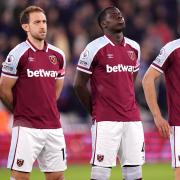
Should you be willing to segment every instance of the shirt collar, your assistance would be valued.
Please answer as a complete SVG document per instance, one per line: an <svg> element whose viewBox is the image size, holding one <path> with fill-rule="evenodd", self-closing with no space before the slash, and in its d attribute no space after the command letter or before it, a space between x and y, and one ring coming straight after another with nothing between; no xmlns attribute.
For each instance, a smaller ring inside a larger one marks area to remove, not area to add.
<svg viewBox="0 0 180 180"><path fill-rule="evenodd" d="M34 52L39 51L39 49L34 46L30 41L31 40L27 39L26 42ZM42 50L43 51L47 52L48 50L48 45L46 41L44 41L44 46Z"/></svg>
<svg viewBox="0 0 180 180"><path fill-rule="evenodd" d="M115 42L112 37L112 36L105 34L104 36L110 43L111 44L114 46L117 45L125 46L125 40L124 35L122 41L119 43Z"/></svg>

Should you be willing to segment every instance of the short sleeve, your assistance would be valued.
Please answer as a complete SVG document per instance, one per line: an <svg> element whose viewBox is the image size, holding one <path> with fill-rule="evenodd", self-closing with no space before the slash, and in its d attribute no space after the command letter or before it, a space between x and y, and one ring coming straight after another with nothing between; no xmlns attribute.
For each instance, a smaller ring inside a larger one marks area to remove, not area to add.
<svg viewBox="0 0 180 180"><path fill-rule="evenodd" d="M135 72L139 71L140 63L140 59L141 53L139 44L137 44L137 57L136 64L134 69L134 73Z"/></svg>
<svg viewBox="0 0 180 180"><path fill-rule="evenodd" d="M140 52L141 54L140 50L140 46L137 42L126 37L125 38L125 44L131 45L130 46L134 49L130 51L128 51L128 53L129 57L134 60L136 58L135 66L133 72L137 72L139 70L140 64Z"/></svg>
<svg viewBox="0 0 180 180"><path fill-rule="evenodd" d="M17 73L18 75L17 68L19 60L13 53L9 53L9 54L4 62L3 61L2 68L2 75L7 76L11 76L15 78L19 78L18 77Z"/></svg>
<svg viewBox="0 0 180 180"><path fill-rule="evenodd" d="M95 56L93 56L91 51L89 47L87 46L83 52L81 53L78 63L77 69L86 73L91 74L92 74L91 70L90 66L91 68L91 62L92 64L93 58Z"/></svg>
<svg viewBox="0 0 180 180"><path fill-rule="evenodd" d="M169 54L167 50L164 46L160 51L158 55L153 62L151 66L152 67L156 69L157 70L162 73L166 70L168 62L169 60L170 62L170 58L169 58L172 52L170 53Z"/></svg>
<svg viewBox="0 0 180 180"><path fill-rule="evenodd" d="M18 68L20 60L25 52L27 51L29 47L27 46L25 42L24 42L20 44L19 44L13 49L10 51L5 61L3 62L2 67L2 71L1 75L4 76L9 76L13 78L18 78L18 73L19 75Z"/></svg>
<svg viewBox="0 0 180 180"><path fill-rule="evenodd" d="M108 44L109 44L109 40L108 42L107 40L104 36L99 38L98 38L88 44L84 50L81 54L78 62L77 69L78 70L84 72L88 74L92 74L92 65L98 52L99 52L99 50Z"/></svg>
<svg viewBox="0 0 180 180"><path fill-rule="evenodd" d="M58 55L60 56L59 61L59 67L58 74L56 79L59 79L64 78L65 74L66 62L65 58L65 54L61 51L62 52Z"/></svg>

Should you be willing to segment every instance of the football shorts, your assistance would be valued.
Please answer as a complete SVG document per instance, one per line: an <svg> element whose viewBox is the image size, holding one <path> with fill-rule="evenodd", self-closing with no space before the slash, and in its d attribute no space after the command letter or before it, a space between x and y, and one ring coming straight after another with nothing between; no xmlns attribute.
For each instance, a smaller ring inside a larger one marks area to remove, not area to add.
<svg viewBox="0 0 180 180"><path fill-rule="evenodd" d="M122 122L106 121L103 121L99 122L95 122L92 126L92 153L91 164L104 167L111 167L116 166L116 161L117 157L119 158L121 165L121 166L128 165L141 165L143 164L145 160L144 143L144 135L142 123L141 121L131 122Z"/></svg>
<svg viewBox="0 0 180 180"><path fill-rule="evenodd" d="M7 167L14 170L25 172L31 172L32 170L33 165L36 159L37 159L41 171L46 172L56 172L63 171L67 168L66 165L66 148L64 136L62 128L56 129L38 129L22 127L14 127L12 130L12 134L11 145L8 160L8 165Z"/></svg>
<svg viewBox="0 0 180 180"><path fill-rule="evenodd" d="M172 157L172 166L173 168L180 167L180 126L171 126L172 130L172 132L170 136L171 151Z"/></svg>

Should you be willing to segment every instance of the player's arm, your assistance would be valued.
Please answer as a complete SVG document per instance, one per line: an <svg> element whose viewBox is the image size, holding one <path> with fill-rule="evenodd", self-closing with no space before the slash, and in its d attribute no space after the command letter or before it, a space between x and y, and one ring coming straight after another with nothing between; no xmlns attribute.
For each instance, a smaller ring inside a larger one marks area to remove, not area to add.
<svg viewBox="0 0 180 180"><path fill-rule="evenodd" d="M91 96L87 86L90 76L90 74L85 73L78 70L76 72L74 84L74 89L76 94L80 101L86 109L90 114L92 113L92 109Z"/></svg>
<svg viewBox="0 0 180 180"><path fill-rule="evenodd" d="M138 72L137 71L133 73L133 79L135 83L137 76Z"/></svg>
<svg viewBox="0 0 180 180"><path fill-rule="evenodd" d="M157 97L155 87L155 80L159 78L161 74L161 73L152 67L151 66L145 74L142 82L145 95L146 100L151 112L152 112L153 117L156 125L161 136L165 137L169 137L170 133L170 127L167 121L163 118L161 114L160 109L157 102Z"/></svg>
<svg viewBox="0 0 180 180"><path fill-rule="evenodd" d="M141 53L140 46L141 45L137 44L137 49L138 53L137 56L136 65L134 69L133 76L133 78L134 82L135 82L138 75L139 70L140 66L140 59Z"/></svg>
<svg viewBox="0 0 180 180"><path fill-rule="evenodd" d="M10 112L13 112L13 98L12 89L14 86L17 80L16 78L11 78L4 76L2 76L0 80L0 97L3 103L7 108Z"/></svg>
<svg viewBox="0 0 180 180"><path fill-rule="evenodd" d="M60 78L62 79L56 79L56 101L58 99L61 93L63 86L64 82L64 78Z"/></svg>

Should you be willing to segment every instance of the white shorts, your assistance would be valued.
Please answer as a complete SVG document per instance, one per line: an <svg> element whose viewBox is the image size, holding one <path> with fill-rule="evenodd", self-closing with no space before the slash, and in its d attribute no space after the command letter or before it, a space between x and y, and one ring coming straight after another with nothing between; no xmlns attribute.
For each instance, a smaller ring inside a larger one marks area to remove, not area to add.
<svg viewBox="0 0 180 180"><path fill-rule="evenodd" d="M38 129L22 127L14 127L12 130L12 134L11 145L8 159L8 163L7 167L14 170L25 172L31 172L32 170L33 164L37 158L37 160L41 171L46 172L56 172L63 171L67 168L66 163L66 147L62 128L56 129Z"/></svg>
<svg viewBox="0 0 180 180"><path fill-rule="evenodd" d="M118 156L120 161L121 165L121 166L128 165L140 165L144 164L145 157L144 146L144 134L142 125L141 121L135 122L119 122L101 121L103 122L98 122L92 125L92 153L91 164L104 167L111 167L116 166L116 160Z"/></svg>
<svg viewBox="0 0 180 180"><path fill-rule="evenodd" d="M173 168L180 167L180 126L171 126L172 130L172 134L170 136L171 152L172 156L172 166Z"/></svg>

